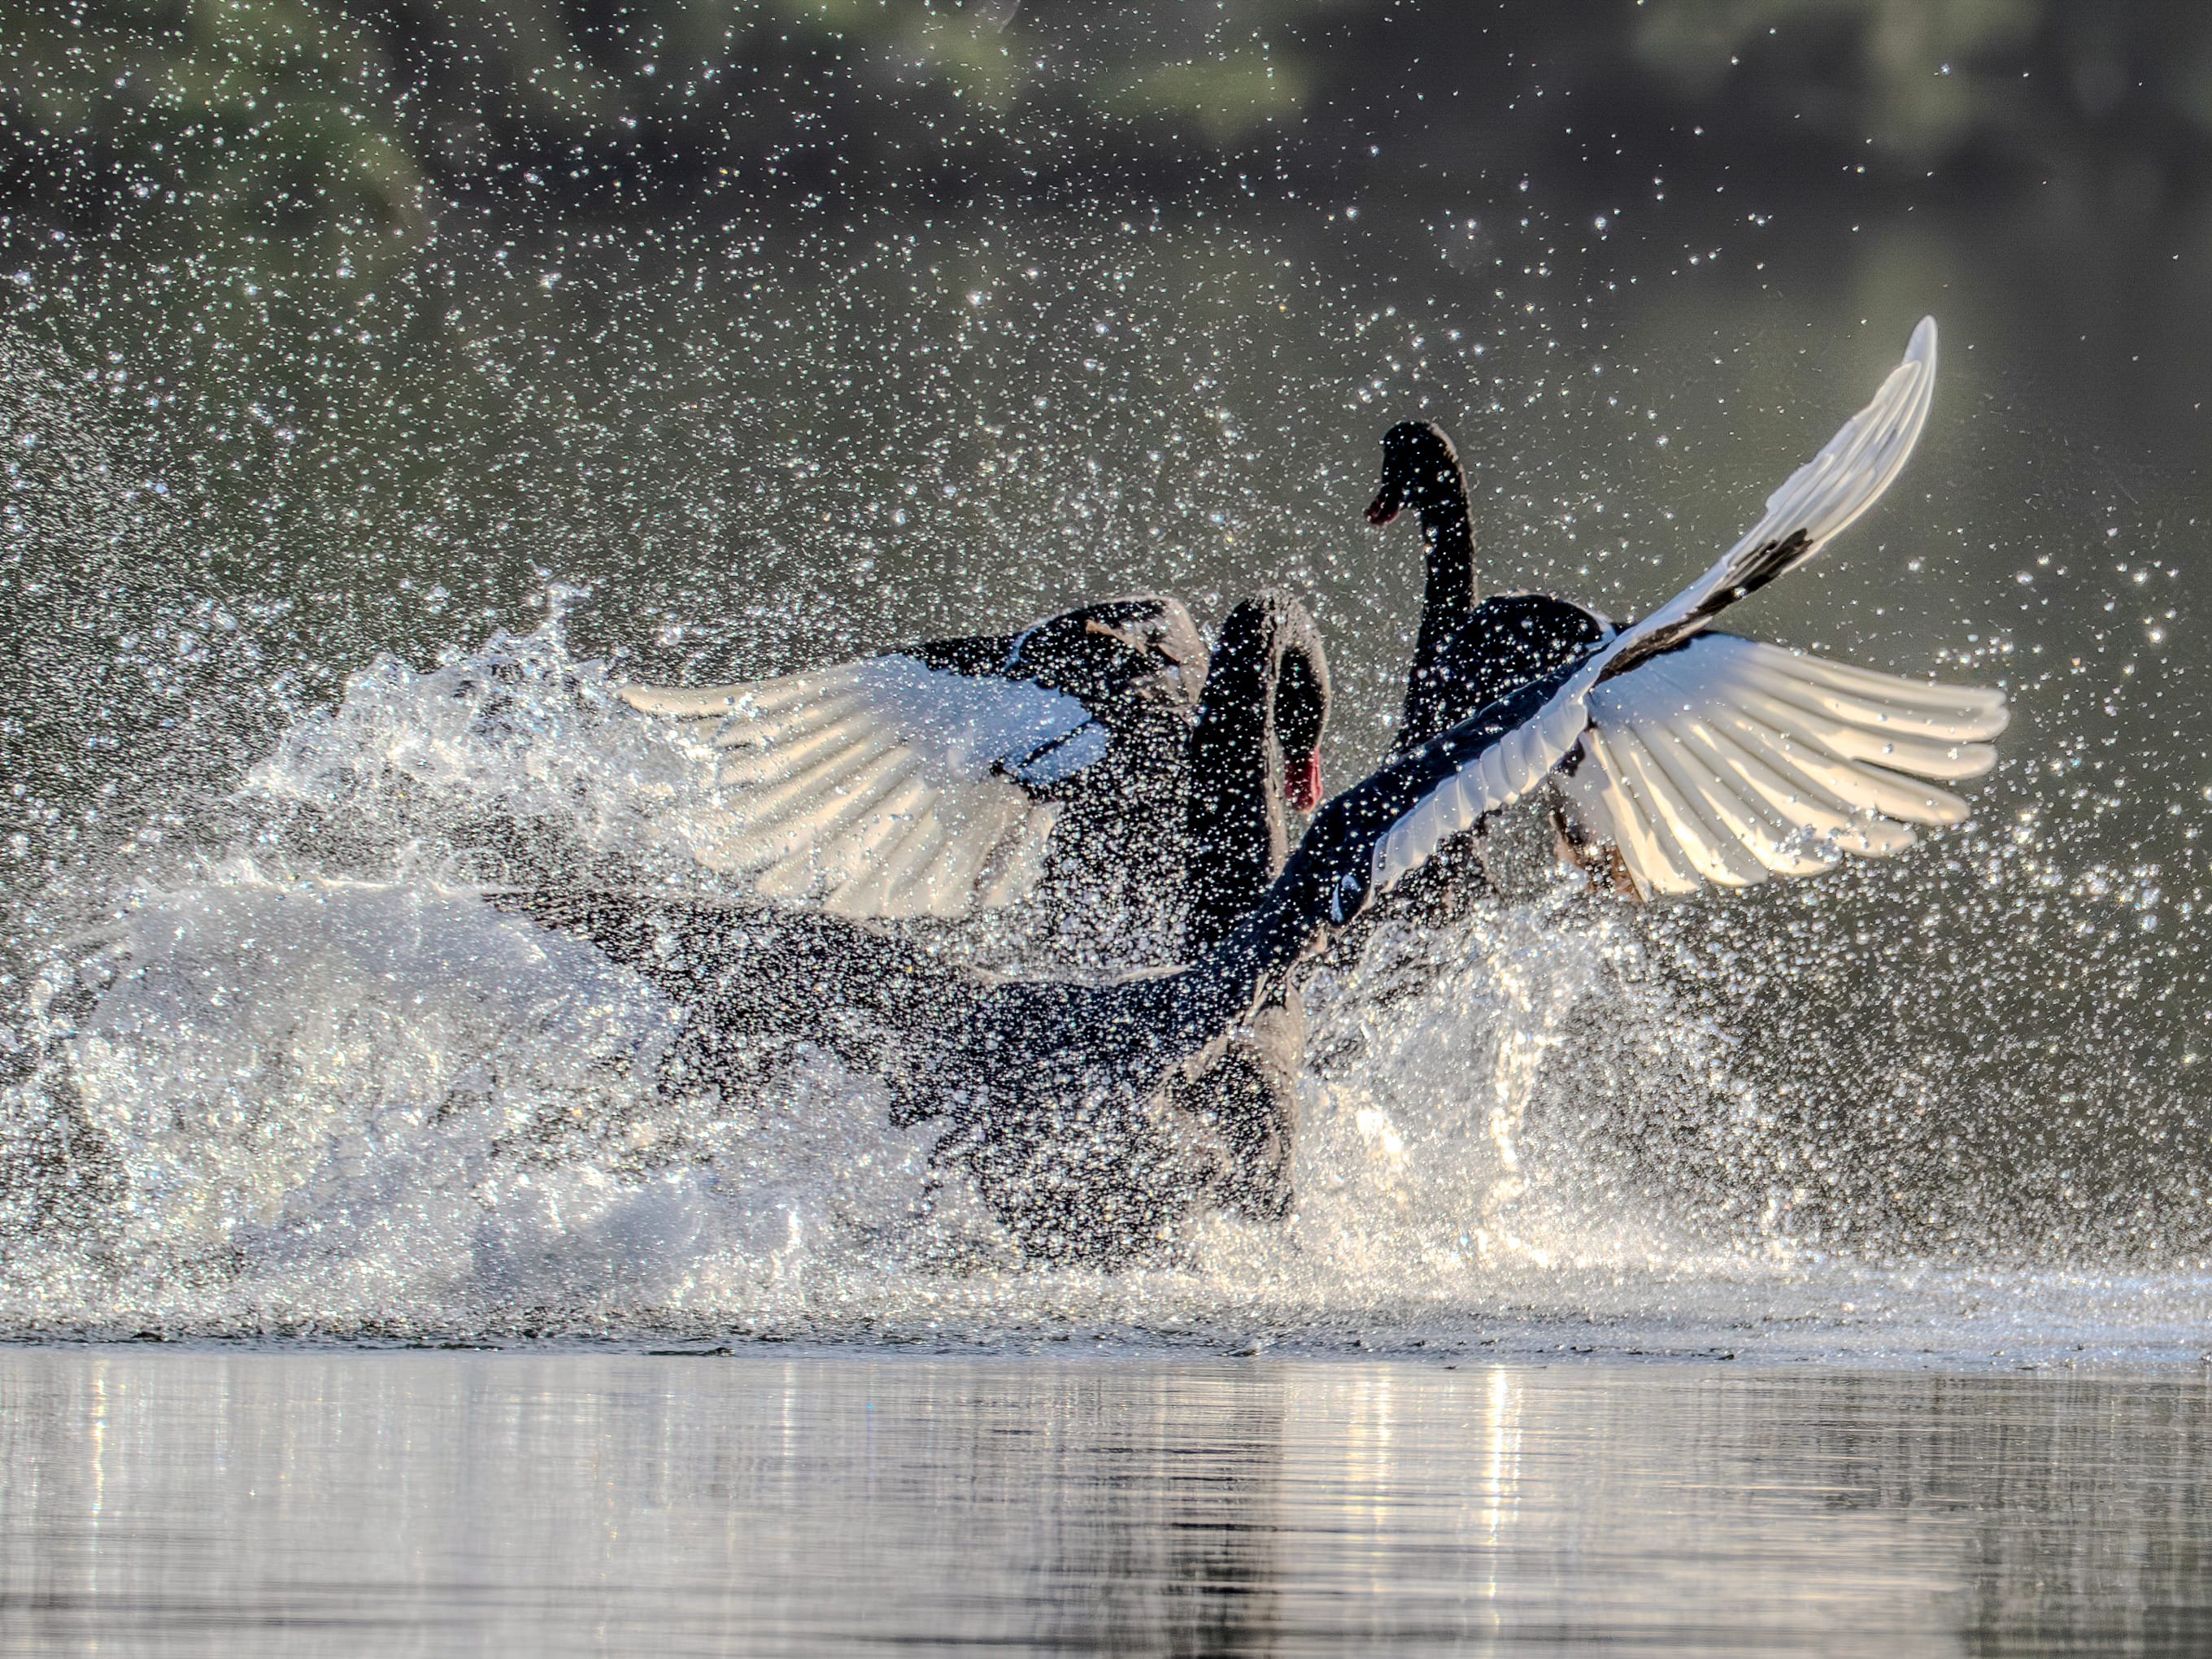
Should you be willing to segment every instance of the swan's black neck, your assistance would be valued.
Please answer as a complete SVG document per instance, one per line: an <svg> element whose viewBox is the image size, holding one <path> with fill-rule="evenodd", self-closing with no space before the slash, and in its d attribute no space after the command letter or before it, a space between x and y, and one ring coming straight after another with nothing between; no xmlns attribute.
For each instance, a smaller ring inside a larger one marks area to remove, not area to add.
<svg viewBox="0 0 2212 1659"><path fill-rule="evenodd" d="M1472 610L1477 599L1473 529L1463 481L1456 479L1447 500L1421 507L1419 517L1425 544L1426 568L1422 626L1425 643L1464 618Z"/></svg>
<svg viewBox="0 0 2212 1659"><path fill-rule="evenodd" d="M1163 988L1169 997L1167 1036L1186 1050L1194 1051L1220 1031L1231 1029L1293 982L1297 965L1313 954L1338 923L1331 907L1343 869L1358 866L1389 820L1385 803L1364 799L1364 788L1337 798L1322 810L1283 871L1224 934Z"/></svg>
<svg viewBox="0 0 2212 1659"><path fill-rule="evenodd" d="M1189 849L1185 951L1190 956L1214 945L1255 904L1282 867L1288 851L1288 820L1283 787L1285 761L1302 761L1319 743L1328 698L1328 669L1317 629L1297 600L1267 589L1238 605L1225 619L1208 674L1192 744L1186 823Z"/></svg>
<svg viewBox="0 0 2212 1659"><path fill-rule="evenodd" d="M1401 728L1401 747L1422 740L1439 728L1435 705L1441 690L1440 658L1451 635L1474 611L1477 599L1474 535L1464 473L1448 435L1431 422L1401 422L1384 435L1382 487L1370 516L1379 520L1408 506L1417 515L1425 546L1425 588Z"/></svg>
<svg viewBox="0 0 2212 1659"><path fill-rule="evenodd" d="M1474 610L1476 591L1472 530L1462 495L1455 513L1421 514L1420 523L1425 545L1426 572L1423 603L1400 730L1418 741L1436 726L1430 709L1438 693L1440 657L1446 641Z"/></svg>

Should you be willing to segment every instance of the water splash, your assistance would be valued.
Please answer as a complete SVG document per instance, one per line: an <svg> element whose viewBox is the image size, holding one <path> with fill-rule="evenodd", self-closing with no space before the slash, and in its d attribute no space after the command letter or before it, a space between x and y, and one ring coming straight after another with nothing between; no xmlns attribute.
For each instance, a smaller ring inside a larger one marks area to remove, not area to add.
<svg viewBox="0 0 2212 1659"><path fill-rule="evenodd" d="M562 1333L637 1340L875 1334L939 1342L1098 1330L1220 1342L1523 1341L1605 1331L1614 1346L1712 1348L1765 1340L1858 1354L2019 1342L2178 1340L2206 1298L2194 1279L2084 1280L2081 1269L1891 1262L1838 1254L1795 1219L1803 1176L1762 1091L1674 969L1667 928L1546 881L1442 927L1391 923L1310 985L1314 1065L1304 1085L1294 1217L1279 1227L1214 1220L1176 1261L1115 1276L1024 1266L957 1173L932 1168L933 1128L893 1129L881 1089L813 1054L747 1094L711 1103L659 1086L677 1012L638 975L484 902L485 884L551 877L712 888L712 757L619 702L605 667L570 653L556 605L546 626L415 669L380 658L353 678L335 708L298 718L231 793L121 883L58 881L38 902L80 922L41 966L12 1024L13 1079L0 1096L2 1322L15 1330L475 1338Z"/></svg>
<svg viewBox="0 0 2212 1659"><path fill-rule="evenodd" d="M817 1054L750 1097L712 1105L659 1087L677 1011L635 973L483 902L483 884L553 872L665 884L712 881L699 856L716 832L710 756L620 704L602 667L570 656L556 616L532 636L501 636L421 672L382 658L354 677L336 708L302 717L225 802L228 842L182 852L100 901L100 916L44 966L20 1022L26 1073L7 1091L8 1154L16 1175L9 1316L18 1324L152 1322L187 1329L437 1330L803 1320L811 1308L898 1323L945 1298L1015 1320L1056 1316L1107 1291L1106 1281L1027 1272L957 1178L930 1169L931 1129L892 1130L880 1091ZM1363 1285L1446 1297L1503 1261L1547 1262L1550 1249L1520 1224L1522 1116L1572 1013L1603 978L1601 946L1553 900L1490 908L1444 939L1401 927L1316 987L1317 1042L1340 1060L1307 1086L1297 1219L1281 1230L1218 1224L1166 1277L1186 1315L1218 1294L1360 1300ZM28 1196L67 1187L88 1200L71 1207Z"/></svg>

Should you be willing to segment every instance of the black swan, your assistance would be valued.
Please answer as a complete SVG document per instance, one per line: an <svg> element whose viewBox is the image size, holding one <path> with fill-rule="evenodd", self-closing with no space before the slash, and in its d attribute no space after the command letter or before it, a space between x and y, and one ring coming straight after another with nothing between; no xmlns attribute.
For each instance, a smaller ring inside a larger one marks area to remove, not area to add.
<svg viewBox="0 0 2212 1659"><path fill-rule="evenodd" d="M1327 659L1311 618L1297 599L1270 589L1234 608L1212 653L1178 600L1149 595L1080 606L1008 635L947 639L775 679L689 690L627 686L624 698L646 712L713 726L731 831L708 861L747 880L752 894L856 918L960 917L1037 895L1095 904L1099 884L1109 880L1170 934L1194 915L1205 941L1249 899L1240 889L1194 891L1185 879L1192 832L1210 833L1206 814L1187 810L1200 746L1243 787L1263 767L1270 775L1270 878L1285 850L1283 809L1310 813L1321 799L1319 747L1330 700Z"/></svg>
<svg viewBox="0 0 2212 1659"><path fill-rule="evenodd" d="M1398 727L1389 753L1401 754L1611 637L1614 629L1607 618L1574 603L1542 593L1510 593L1477 600L1474 533L1465 476L1449 437L1433 422L1414 420L1394 425L1383 436L1381 482L1365 518L1379 528L1412 507L1425 544L1424 600ZM1448 920L1493 884L1482 836L1475 836L1428 867L1399 906L1425 925ZM1633 893L1633 884L1619 854L1608 848L1586 845L1554 798L1546 800L1558 854L1604 887ZM1361 944L1355 933L1342 948L1357 952Z"/></svg>
<svg viewBox="0 0 2212 1659"><path fill-rule="evenodd" d="M1964 712L1947 691L1769 645L1712 634L1701 648L1698 684L1716 691L1724 673L1727 708L1711 718L1607 743L1600 736L1553 776L1561 854L1600 879L1644 896L1762 882L1773 873L1809 874L1833 862L1830 845L1881 856L1912 844L1903 824L1856 819L1867 812L1933 825L1960 822L1967 810L1954 795L1915 787L1902 796L1890 780L1859 775L1809 742L1840 748L1842 760L1880 760L1880 748L1839 728L1875 716L1909 745L1951 732L1942 714ZM1600 612L1547 593L1510 593L1476 600L1474 539L1464 475L1449 438L1432 422L1403 422L1384 435L1382 483L1366 516L1380 527L1412 507L1426 544L1425 598L1395 752L1405 752L1559 662L1613 638L1615 625ZM1716 789L1713 772L1740 780L1777 751L1787 763L1759 793L1790 792L1789 817L1825 841L1797 846L1751 833L1757 820L1728 799L1736 782ZM1697 689L1656 663L1638 683L1691 694ZM1913 337L1933 374L1935 333L1931 319ZM1971 777L1972 772L1922 769L1928 778ZM2002 729L2002 703L1991 702L1990 736ZM1824 724L1806 727L1807 709L1826 712Z"/></svg>
<svg viewBox="0 0 2212 1659"><path fill-rule="evenodd" d="M1397 423L1383 437L1381 483L1366 515L1370 525L1387 526L1408 507L1413 508L1425 544L1425 585L1419 623L1394 753L1405 752L1525 683L1612 636L1610 620L1574 603L1542 593L1500 594L1478 602L1474 538L1465 476L1451 441L1441 428L1425 421Z"/></svg>
<svg viewBox="0 0 2212 1659"><path fill-rule="evenodd" d="M1237 1128L1190 1108L1187 1090L1251 1018L1294 988L1300 963L1437 849L1556 776L1589 819L1617 835L1636 866L1736 881L1828 868L1845 851L1886 854L1910 838L1908 824L1954 822L1964 804L1925 780L1970 778L1989 769L2006 714L2001 693L1866 676L1705 630L1721 611L1808 558L1869 507L1899 471L1926 420L1936 357L1931 319L1871 404L1770 498L1762 520L1708 573L1651 615L1401 754L1316 813L1289 862L1242 917L1181 968L1095 983L998 978L951 968L924 950L836 917L619 895L534 890L499 901L586 936L658 983L688 1011L680 1063L701 1085L745 1070L763 1042L817 1041L884 1083L902 1118L949 1120L939 1155L965 1165L988 1203L1028 1254L1112 1265L1154 1253L1194 1215L1234 1197Z"/></svg>
<svg viewBox="0 0 2212 1659"><path fill-rule="evenodd" d="M1079 826L1103 840L1119 823L1122 842L1093 848L1079 841L1055 847L1062 856L1142 860L1130 842L1175 846L1179 943L1185 956L1211 948L1256 904L1289 855L1289 811L1318 805L1318 746L1331 696L1326 655L1309 612L1291 596L1265 589L1231 610L1211 656L1174 599L1129 599L1068 612L1010 640L950 641L902 653L983 681L972 690L957 681L936 696L1018 700L1080 692L1112 739L1100 757L1053 787L1018 775L1013 780L1057 811L1073 780L1088 781L1103 798L1075 803ZM739 1019L692 1024L670 1068L672 1084L760 1079L808 1037L823 987L832 1009L857 1009L858 984L926 981L945 972L928 949L911 947L832 906L702 909L749 940L763 973ZM1213 1138L1207 1185L1219 1206L1262 1219L1280 1217L1290 1198L1288 1153L1305 1042L1303 1006L1295 987L1283 987L1174 1084L1178 1112ZM641 707L706 708L708 718L748 706L758 686L733 686L701 693L638 693ZM877 1071L901 1069L897 1042L887 1047L842 1014L842 1052L864 1043ZM640 917L627 900L590 901L591 915ZM882 888L846 887L848 907L884 902ZM821 678L848 684L866 663L823 672ZM769 795L754 822L777 825L777 798ZM977 774L977 787L1006 788L1006 774ZM870 732L875 712L864 705L855 724ZM892 734L911 743L912 719ZM1174 691L1154 696L1163 677Z"/></svg>

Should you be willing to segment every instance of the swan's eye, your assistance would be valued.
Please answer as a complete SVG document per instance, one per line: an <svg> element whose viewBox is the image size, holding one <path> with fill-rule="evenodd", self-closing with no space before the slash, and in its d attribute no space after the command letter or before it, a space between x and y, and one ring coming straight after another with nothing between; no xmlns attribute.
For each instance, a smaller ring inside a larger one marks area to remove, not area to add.
<svg viewBox="0 0 2212 1659"><path fill-rule="evenodd" d="M1330 914L1332 921L1340 924L1358 914L1362 896L1362 887L1357 874L1348 872L1341 875L1331 899Z"/></svg>

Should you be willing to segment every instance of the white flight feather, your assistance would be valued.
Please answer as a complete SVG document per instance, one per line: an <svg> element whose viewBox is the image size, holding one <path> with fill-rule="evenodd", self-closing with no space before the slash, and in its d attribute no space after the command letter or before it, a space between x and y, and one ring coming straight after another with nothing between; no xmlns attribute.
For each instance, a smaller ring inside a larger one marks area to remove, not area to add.
<svg viewBox="0 0 2212 1659"><path fill-rule="evenodd" d="M1913 824L1954 824L1967 816L1967 804L1935 783L1981 776L1996 762L1990 742L2007 723L2002 696L1978 687L1949 688L1850 671L1850 693L1838 692L1832 664L1758 642L1712 633L1594 689L1586 702L1593 730L1564 794L1585 829L1615 842L1632 875L1647 891L1687 891L1703 879L1734 885L1826 868L1844 852L1883 857L1911 845ZM1917 724L1942 738L1900 733L1893 710L1915 703ZM1619 834L1620 820L1632 811L1642 820L1636 831Z"/></svg>
<svg viewBox="0 0 2212 1659"><path fill-rule="evenodd" d="M757 893L859 917L957 916L1018 901L1036 885L1060 805L1030 797L1023 782L1041 786L1066 780L1105 757L1111 738L1076 698L1024 681L937 670L913 657L893 654L768 680L687 690L628 686L622 695L638 709L712 730L707 739L720 754L714 780L722 811L718 835L697 851L709 866L750 877Z"/></svg>

